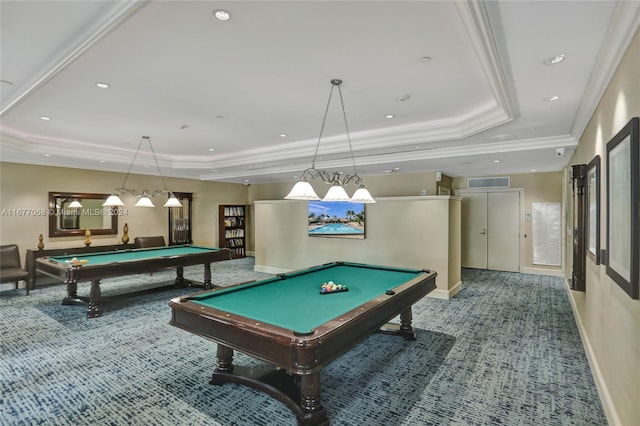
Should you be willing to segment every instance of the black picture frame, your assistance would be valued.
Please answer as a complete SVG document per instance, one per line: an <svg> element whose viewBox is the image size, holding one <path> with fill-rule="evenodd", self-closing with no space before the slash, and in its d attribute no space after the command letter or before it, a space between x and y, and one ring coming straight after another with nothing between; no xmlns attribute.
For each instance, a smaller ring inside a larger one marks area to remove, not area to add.
<svg viewBox="0 0 640 426"><path fill-rule="evenodd" d="M600 224L600 207L601 191L600 187L601 179L601 159L599 155L596 155L587 166L586 170L585 185L586 202L585 233L585 253L597 265L601 264L600 253L600 233L601 229Z"/></svg>
<svg viewBox="0 0 640 426"><path fill-rule="evenodd" d="M634 116L607 144L607 229L606 233L607 243L607 250L606 273L614 281L633 299L640 299L639 288L640 229L639 225L640 183L640 165L639 118Z"/></svg>

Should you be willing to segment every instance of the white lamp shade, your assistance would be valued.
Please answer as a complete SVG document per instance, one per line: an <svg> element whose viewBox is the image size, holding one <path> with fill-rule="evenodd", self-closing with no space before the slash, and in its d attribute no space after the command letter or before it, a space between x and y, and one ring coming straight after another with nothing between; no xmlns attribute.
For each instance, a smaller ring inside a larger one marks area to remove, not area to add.
<svg viewBox="0 0 640 426"><path fill-rule="evenodd" d="M77 200L73 200L68 206L70 208L82 208L82 207L81 203Z"/></svg>
<svg viewBox="0 0 640 426"><path fill-rule="evenodd" d="M182 207L182 205L177 198L174 197L176 196L171 195L163 206L166 207Z"/></svg>
<svg viewBox="0 0 640 426"><path fill-rule="evenodd" d="M122 201L117 194L111 194L107 199L107 200L101 205L105 207L112 206L122 206L126 205Z"/></svg>
<svg viewBox="0 0 640 426"><path fill-rule="evenodd" d="M360 186L355 192L352 198L351 199L352 202L361 203L374 203L376 202L371 195L367 189L363 186Z"/></svg>
<svg viewBox="0 0 640 426"><path fill-rule="evenodd" d="M137 207L155 207L150 198L146 196L143 196L139 198L135 205Z"/></svg>
<svg viewBox="0 0 640 426"><path fill-rule="evenodd" d="M352 201L348 195L343 187L339 185L332 185L325 196L322 201Z"/></svg>
<svg viewBox="0 0 640 426"><path fill-rule="evenodd" d="M314 192L313 188L309 182L303 180L296 183L288 195L283 198L293 200L320 200L320 197Z"/></svg>

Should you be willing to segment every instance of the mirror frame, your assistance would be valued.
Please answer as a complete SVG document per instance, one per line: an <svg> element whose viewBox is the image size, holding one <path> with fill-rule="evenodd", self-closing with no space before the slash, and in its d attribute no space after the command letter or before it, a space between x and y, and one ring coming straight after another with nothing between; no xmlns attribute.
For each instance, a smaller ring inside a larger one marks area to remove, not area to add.
<svg viewBox="0 0 640 426"><path fill-rule="evenodd" d="M106 200L110 194L82 193L49 192L49 237L84 236L86 231L83 229L58 229L57 224L59 216L56 211L56 199L59 198L97 199ZM112 214L111 228L99 229L90 229L91 235L108 235L117 234L118 225L117 224L117 214Z"/></svg>

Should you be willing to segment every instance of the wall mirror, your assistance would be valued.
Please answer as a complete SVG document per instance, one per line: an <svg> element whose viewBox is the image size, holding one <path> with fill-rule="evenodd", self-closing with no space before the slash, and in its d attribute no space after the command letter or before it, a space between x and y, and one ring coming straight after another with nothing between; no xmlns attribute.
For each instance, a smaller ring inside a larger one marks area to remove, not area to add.
<svg viewBox="0 0 640 426"><path fill-rule="evenodd" d="M117 234L117 219L119 212L110 207L101 206L110 194L76 193L49 192L49 237L57 237L83 235L88 228L92 235L100 235Z"/></svg>

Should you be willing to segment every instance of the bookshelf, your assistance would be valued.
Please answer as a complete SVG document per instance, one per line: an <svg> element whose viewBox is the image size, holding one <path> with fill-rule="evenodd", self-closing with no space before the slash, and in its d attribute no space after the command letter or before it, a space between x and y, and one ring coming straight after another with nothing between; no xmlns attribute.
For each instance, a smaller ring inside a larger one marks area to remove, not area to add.
<svg viewBox="0 0 640 426"><path fill-rule="evenodd" d="M245 214L246 206L242 205L219 205L219 246L231 250L233 258L246 257L245 222Z"/></svg>

